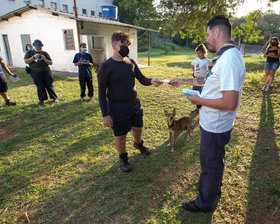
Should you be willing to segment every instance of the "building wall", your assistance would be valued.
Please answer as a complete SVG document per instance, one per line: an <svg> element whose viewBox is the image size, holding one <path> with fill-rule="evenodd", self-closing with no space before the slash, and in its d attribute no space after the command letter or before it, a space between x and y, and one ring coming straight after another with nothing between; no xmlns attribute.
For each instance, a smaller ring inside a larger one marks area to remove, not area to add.
<svg viewBox="0 0 280 224"><path fill-rule="evenodd" d="M99 13L101 13L101 6L104 5L112 5L113 1L111 0L76 0L78 10L78 14L82 14L82 9L87 9L87 15L91 16L91 10L95 11L95 16L99 18ZM36 5L42 2L38 0L16 0L12 1L8 0L1 0L0 15L1 16L7 13L15 10L19 8L23 7L28 3L30 3ZM53 2L57 3L57 9L62 10L63 10L63 4L68 6L68 10L69 12L73 12L74 2L73 0L44 0L44 3L45 7L51 8L51 2Z"/></svg>
<svg viewBox="0 0 280 224"><path fill-rule="evenodd" d="M26 64L24 62L24 53L22 49L21 34L30 34L32 44L35 39L40 39L44 45L43 50L49 53L49 54L54 64L49 67L53 70L72 72L77 72L77 67L72 64L74 55L79 51L76 29L76 21L63 16L54 16L50 13L42 10L30 10L24 13L23 13L21 17L13 17L6 21L0 21L0 44L1 50L0 54L6 62L7 60L5 53L2 35L8 35L9 42L13 64L13 66L24 68ZM123 28L118 26L90 23L85 23L81 32L82 37L80 41L87 41L88 37L98 35L104 38L104 59L111 57L113 53L111 43L111 35L116 30L122 30L131 34L134 40L135 40L130 48L130 56L137 61L137 34L135 29ZM66 50L65 47L63 32L66 29L73 30L75 45L75 50ZM88 51L92 54L91 50Z"/></svg>

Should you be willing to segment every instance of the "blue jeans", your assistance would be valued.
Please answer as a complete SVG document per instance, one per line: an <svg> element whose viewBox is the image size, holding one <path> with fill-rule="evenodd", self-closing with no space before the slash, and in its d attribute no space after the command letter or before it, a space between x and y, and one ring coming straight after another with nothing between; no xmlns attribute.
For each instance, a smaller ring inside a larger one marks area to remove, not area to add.
<svg viewBox="0 0 280 224"><path fill-rule="evenodd" d="M265 65L265 70L272 70L276 71L278 69L279 65L279 61L277 62L266 62Z"/></svg>

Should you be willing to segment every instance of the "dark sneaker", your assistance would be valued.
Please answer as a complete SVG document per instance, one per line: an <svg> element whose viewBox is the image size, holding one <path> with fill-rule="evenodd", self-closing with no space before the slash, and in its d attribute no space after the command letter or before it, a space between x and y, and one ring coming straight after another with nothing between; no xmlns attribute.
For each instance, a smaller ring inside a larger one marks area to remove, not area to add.
<svg viewBox="0 0 280 224"><path fill-rule="evenodd" d="M38 100L37 105L43 105L44 103L44 101L39 101Z"/></svg>
<svg viewBox="0 0 280 224"><path fill-rule="evenodd" d="M127 153L123 153L119 155L120 159L120 167L124 172L128 172L132 171L132 169L130 163L128 162L128 158Z"/></svg>
<svg viewBox="0 0 280 224"><path fill-rule="evenodd" d="M5 105L12 106L16 105L16 103L9 100L6 100L6 101Z"/></svg>
<svg viewBox="0 0 280 224"><path fill-rule="evenodd" d="M186 202L182 203L182 208L187 211L194 212L202 212L206 213L213 212L213 209L208 208L210 209L203 208L205 209L203 209L197 206L194 201L189 201L191 202Z"/></svg>
<svg viewBox="0 0 280 224"><path fill-rule="evenodd" d="M148 148L147 149L144 145L143 147L143 141L142 139L141 143L138 144L134 142L133 146L137 149L140 150L141 153L145 155L149 155L151 153Z"/></svg>

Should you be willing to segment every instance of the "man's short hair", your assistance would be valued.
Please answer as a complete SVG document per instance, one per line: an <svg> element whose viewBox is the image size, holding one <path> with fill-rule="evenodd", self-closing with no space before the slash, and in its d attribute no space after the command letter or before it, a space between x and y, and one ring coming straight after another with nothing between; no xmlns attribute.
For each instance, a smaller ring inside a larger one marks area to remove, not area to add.
<svg viewBox="0 0 280 224"><path fill-rule="evenodd" d="M127 41L127 42L129 46L132 42L132 38L129 35L128 33L121 31L115 31L112 36L112 42L123 41Z"/></svg>
<svg viewBox="0 0 280 224"><path fill-rule="evenodd" d="M86 47L86 43L82 43L79 45L81 49L81 47Z"/></svg>
<svg viewBox="0 0 280 224"><path fill-rule="evenodd" d="M211 29L216 26L219 26L220 29L225 35L230 36L231 36L231 25L228 18L224 15L217 15L219 16L215 16L208 22L207 26L210 30Z"/></svg>

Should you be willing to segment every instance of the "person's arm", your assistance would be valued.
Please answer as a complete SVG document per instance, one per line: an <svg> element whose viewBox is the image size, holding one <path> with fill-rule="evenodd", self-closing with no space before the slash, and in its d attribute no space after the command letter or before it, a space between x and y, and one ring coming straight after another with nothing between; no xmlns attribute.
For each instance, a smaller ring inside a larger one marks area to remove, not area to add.
<svg viewBox="0 0 280 224"><path fill-rule="evenodd" d="M33 62L38 56L37 55L29 56L30 55L31 55L29 51L25 54L24 60L26 64L29 64Z"/></svg>
<svg viewBox="0 0 280 224"><path fill-rule="evenodd" d="M190 66L193 72L195 71L195 69L194 65L191 64Z"/></svg>
<svg viewBox="0 0 280 224"><path fill-rule="evenodd" d="M169 81L169 83L170 85L178 87L178 86L183 85L201 86L203 85L206 78L206 76L200 76L196 78L176 78Z"/></svg>
<svg viewBox="0 0 280 224"><path fill-rule="evenodd" d="M265 56L266 58L271 56L271 54L268 54L268 49L266 49L264 54L264 58Z"/></svg>
<svg viewBox="0 0 280 224"><path fill-rule="evenodd" d="M0 63L3 69L11 76L15 75L12 73L4 62L5 61L1 60Z"/></svg>
<svg viewBox="0 0 280 224"><path fill-rule="evenodd" d="M222 98L216 99L207 99L201 98L198 96L194 94L192 96L188 96L188 98L193 104L206 106L217 109L224 110L231 110L231 111L235 110L238 104L239 92L237 91L232 90L230 91L222 91Z"/></svg>
<svg viewBox="0 0 280 224"><path fill-rule="evenodd" d="M52 65L53 63L48 53L47 52L43 52L47 55L46 56L43 54L41 54L41 59L48 65Z"/></svg>

